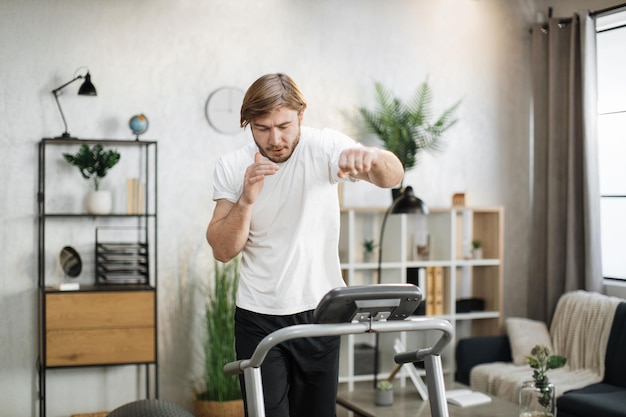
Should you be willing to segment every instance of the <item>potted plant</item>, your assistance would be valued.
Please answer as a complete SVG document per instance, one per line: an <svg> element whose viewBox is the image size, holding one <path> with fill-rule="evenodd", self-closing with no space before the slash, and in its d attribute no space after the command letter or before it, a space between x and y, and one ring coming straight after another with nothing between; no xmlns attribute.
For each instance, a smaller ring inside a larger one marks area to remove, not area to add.
<svg viewBox="0 0 626 417"><path fill-rule="evenodd" d="M563 367L566 363L566 358L559 355L552 355L549 349L542 345L536 345L531 351L531 355L525 357L533 370L533 379L522 384L519 395L521 411L520 417L552 417L556 416L556 403L554 385L550 383L547 373L548 370Z"/></svg>
<svg viewBox="0 0 626 417"><path fill-rule="evenodd" d="M364 257L364 262L371 262L374 258L374 251L377 246L374 241L373 239L366 239L363 241Z"/></svg>
<svg viewBox="0 0 626 417"><path fill-rule="evenodd" d="M84 178L93 182L94 187L94 191L88 195L86 201L87 211L92 214L110 214L112 205L111 195L109 191L100 190L100 180L105 177L109 170L117 164L121 157L117 150L111 150L105 151L101 145L97 144L92 147L86 144L82 144L75 155L64 153L63 156L68 163L77 167Z"/></svg>
<svg viewBox="0 0 626 417"><path fill-rule="evenodd" d="M386 406L393 404L393 385L391 381L387 380L382 380L377 383L376 387L375 398L375 405Z"/></svg>
<svg viewBox="0 0 626 417"><path fill-rule="evenodd" d="M379 82L375 82L376 98L376 107L373 111L362 107L359 110L365 121L367 128L378 136L383 143L385 148L397 155L406 171L412 169L419 161L419 153L424 150L431 151L441 150L441 137L444 132L457 122L454 118L454 113L460 104L460 101L445 110L434 122L430 122L431 114L432 92L426 80L417 89L409 101L405 103L395 96Z"/></svg>
<svg viewBox="0 0 626 417"><path fill-rule="evenodd" d="M244 412L243 402L238 377L224 375L223 368L225 364L236 360L234 338L234 321L236 294L238 281L239 259L235 259L225 264L217 261L214 262L214 281L212 290L207 292L205 299L205 333L203 343L204 365L202 380L195 389L194 406L196 417L218 417L243 416Z"/></svg>
<svg viewBox="0 0 626 417"><path fill-rule="evenodd" d="M472 251L471 251L473 260L474 259L482 259L483 255L482 246L482 242L479 240L473 240L472 243Z"/></svg>

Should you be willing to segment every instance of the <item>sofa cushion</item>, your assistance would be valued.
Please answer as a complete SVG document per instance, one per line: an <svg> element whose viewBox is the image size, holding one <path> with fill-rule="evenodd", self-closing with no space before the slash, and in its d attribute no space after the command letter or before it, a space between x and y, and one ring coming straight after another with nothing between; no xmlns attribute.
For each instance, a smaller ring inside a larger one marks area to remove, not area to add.
<svg viewBox="0 0 626 417"><path fill-rule="evenodd" d="M527 365L526 356L531 354L531 349L537 345L544 345L552 352L554 351L547 326L544 322L523 318L512 317L506 319L505 324L511 348L511 353L514 365Z"/></svg>
<svg viewBox="0 0 626 417"><path fill-rule="evenodd" d="M602 383L597 383L574 391L570 391L557 399L557 403L558 415L584 416L613 417L624 417L626 414L626 394L623 388L608 384Z"/></svg>
<svg viewBox="0 0 626 417"><path fill-rule="evenodd" d="M456 364L455 380L466 385L470 385L470 373L472 368L478 364L487 363L495 361L508 362L512 362L511 351L508 337L504 335L498 335L496 336L478 336L460 339L457 344L457 349L455 350Z"/></svg>

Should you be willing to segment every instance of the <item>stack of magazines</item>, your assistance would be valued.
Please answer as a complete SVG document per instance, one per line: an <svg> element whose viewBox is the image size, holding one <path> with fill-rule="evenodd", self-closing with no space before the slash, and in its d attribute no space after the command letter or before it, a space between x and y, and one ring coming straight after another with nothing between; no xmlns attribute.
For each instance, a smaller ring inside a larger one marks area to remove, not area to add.
<svg viewBox="0 0 626 417"><path fill-rule="evenodd" d="M96 284L149 284L148 251L147 244L138 242L110 243L100 242L96 244Z"/></svg>

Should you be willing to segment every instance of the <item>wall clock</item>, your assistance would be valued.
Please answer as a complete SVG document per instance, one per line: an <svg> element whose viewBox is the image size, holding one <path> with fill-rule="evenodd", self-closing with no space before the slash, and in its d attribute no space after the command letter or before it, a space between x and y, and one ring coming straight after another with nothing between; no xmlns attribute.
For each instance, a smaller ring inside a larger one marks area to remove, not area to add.
<svg viewBox="0 0 626 417"><path fill-rule="evenodd" d="M241 131L240 122L240 111L244 95L244 91L236 87L225 86L217 89L210 94L205 105L205 115L211 127L220 133L229 134L234 134Z"/></svg>

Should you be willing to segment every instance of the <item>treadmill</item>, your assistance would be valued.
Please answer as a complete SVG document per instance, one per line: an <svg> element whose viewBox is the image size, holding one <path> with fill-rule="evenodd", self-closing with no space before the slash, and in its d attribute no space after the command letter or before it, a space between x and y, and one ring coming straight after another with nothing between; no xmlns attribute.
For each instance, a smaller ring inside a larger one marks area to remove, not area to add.
<svg viewBox="0 0 626 417"><path fill-rule="evenodd" d="M419 318L411 316L422 300L422 291L414 284L378 284L373 285L340 287L329 291L321 300L314 312L315 323L290 326L275 331L265 337L257 346L251 357L226 364L223 371L228 375L243 374L246 391L246 399L249 417L265 417L265 412L261 371L261 365L270 349L283 342L293 339L326 336L368 333L381 333L435 330L442 333L432 346L411 351L398 352L394 357L395 362L400 365L407 363L424 362L428 395L432 417L448 417L441 353L454 336L454 329L449 321L437 318Z"/></svg>

